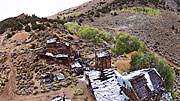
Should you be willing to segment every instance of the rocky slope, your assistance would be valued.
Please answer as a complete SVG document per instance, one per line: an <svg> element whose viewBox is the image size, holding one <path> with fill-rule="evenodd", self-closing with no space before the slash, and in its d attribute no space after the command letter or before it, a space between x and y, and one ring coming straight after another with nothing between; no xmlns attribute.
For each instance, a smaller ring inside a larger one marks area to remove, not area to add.
<svg viewBox="0 0 180 101"><path fill-rule="evenodd" d="M69 21L75 21L87 26L97 27L101 29L105 29L111 32L118 31L124 31L137 36L138 38L146 43L147 47L158 53L177 65L180 66L180 59L179 61L180 54L180 50L179 52L180 46L180 16L178 10L180 5L178 0L147 0L149 1L141 0L104 0L96 1L98 0L94 0L86 3L77 7L61 12L55 15L50 17L51 18L61 18L61 16L67 14L75 12L79 12L84 14L82 16L65 18L64 20ZM149 16L141 14L133 14L126 12L116 12L116 14L114 17L111 11L113 10L131 7L135 7L133 6L142 6L160 9L161 13L162 14L158 17Z"/></svg>

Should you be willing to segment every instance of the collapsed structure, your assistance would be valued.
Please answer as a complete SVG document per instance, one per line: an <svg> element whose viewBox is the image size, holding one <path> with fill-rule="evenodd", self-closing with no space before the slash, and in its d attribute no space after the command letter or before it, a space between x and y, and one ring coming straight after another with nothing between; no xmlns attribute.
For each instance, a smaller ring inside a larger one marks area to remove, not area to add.
<svg viewBox="0 0 180 101"><path fill-rule="evenodd" d="M166 90L162 80L158 72L154 68L150 68L148 69L144 69L132 72L130 74L124 73L124 75L119 74L116 70L110 69L105 69L102 71L91 71L87 76L88 82L89 80L89 85L93 93L96 100L99 101L125 101L129 100L134 101L143 101L156 100L160 100L163 94Z"/></svg>
<svg viewBox="0 0 180 101"><path fill-rule="evenodd" d="M149 101L151 99L156 100L160 100L162 96L162 95L166 90L160 75L156 70L155 68L151 68L147 69L144 69L132 72L129 74L121 75L117 75L120 74L116 72L117 78L121 87L121 88L129 98L130 99L133 101Z"/></svg>
<svg viewBox="0 0 180 101"><path fill-rule="evenodd" d="M46 47L44 47L43 51L39 53L40 58L44 58L45 59L57 61L61 63L65 63L64 64L69 62L70 60L71 53L71 49L69 44L63 41L61 41L57 38L52 38L46 41Z"/></svg>
<svg viewBox="0 0 180 101"><path fill-rule="evenodd" d="M89 86L93 93L94 97L96 100L97 101L127 101L128 99L128 98L123 91L121 93L121 86L120 86L113 69L105 69L102 71L90 71L88 76L87 74L87 78L89 82Z"/></svg>

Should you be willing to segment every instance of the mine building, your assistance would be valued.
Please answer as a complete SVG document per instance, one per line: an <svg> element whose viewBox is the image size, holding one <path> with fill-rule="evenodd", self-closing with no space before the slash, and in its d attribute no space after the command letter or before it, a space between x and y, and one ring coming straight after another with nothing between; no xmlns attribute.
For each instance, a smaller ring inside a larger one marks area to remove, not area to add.
<svg viewBox="0 0 180 101"><path fill-rule="evenodd" d="M148 69L144 69L132 72L129 74L121 75L117 76L118 81L121 86L121 88L124 92L129 98L132 101L148 101L152 100L159 101L164 93L166 92L165 86L162 79L161 78L160 74L157 72L155 68L150 68Z"/></svg>
<svg viewBox="0 0 180 101"><path fill-rule="evenodd" d="M164 83L159 74L156 70L155 68L144 69L132 72L128 74L127 73L119 74L116 70L109 68L111 69L104 69L101 71L97 71L93 70L89 72L86 76L86 78L88 81L89 82L88 85L93 94L93 95L96 100L97 101L158 101L163 99L162 96L168 91L166 91Z"/></svg>
<svg viewBox="0 0 180 101"><path fill-rule="evenodd" d="M59 38L52 38L46 41L46 47L44 47L44 48L41 53L40 51L39 54L40 58L43 58L49 60L58 61L60 63L68 63L70 61L71 51L70 45L67 43L58 39Z"/></svg>
<svg viewBox="0 0 180 101"><path fill-rule="evenodd" d="M96 51L95 56L95 70L100 70L101 71L105 69L111 68L111 56L109 52L107 51L102 51L98 53Z"/></svg>

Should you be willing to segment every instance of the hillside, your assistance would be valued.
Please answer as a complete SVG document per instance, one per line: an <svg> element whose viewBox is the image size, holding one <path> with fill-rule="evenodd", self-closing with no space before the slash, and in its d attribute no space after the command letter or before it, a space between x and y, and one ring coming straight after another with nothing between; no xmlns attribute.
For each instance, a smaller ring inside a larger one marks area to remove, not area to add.
<svg viewBox="0 0 180 101"><path fill-rule="evenodd" d="M50 18L60 18L60 20L63 15L71 14L74 12L82 13L82 15L75 17L64 18L64 20L69 21L75 21L80 23L83 25L85 25L107 30L110 32L122 31L127 32L133 35L136 35L138 38L146 43L147 47L158 53L175 64L180 66L179 59L180 55L179 48L180 40L179 42L180 32L180 18L179 14L178 9L180 5L178 0L172 1L174 0L167 0L159 2L158 0L150 0L145 2L144 0L133 0L135 1L129 0L131 1L124 0L118 1L120 0L114 0L100 1L94 0L96 1L89 1L89 2L79 6L59 13L53 16L49 17ZM134 14L126 12L116 11L114 16L114 14L113 10L115 10L124 8L133 7L134 6L143 6L160 9L161 13L159 17L148 16L143 14ZM112 34L113 36L113 33L109 33Z"/></svg>
<svg viewBox="0 0 180 101"><path fill-rule="evenodd" d="M66 97L75 101L95 101L94 95L88 88L84 79L84 69L94 69L96 66L96 51L99 49L104 49L110 53L111 53L111 61L110 65L121 74L124 72L130 73L132 69L156 68L160 73L165 81L166 89L178 93L176 99L180 99L179 85L180 81L180 35L180 0L93 0L79 6L68 9L46 18L40 18L35 15L30 16L28 15L22 14L16 17L8 18L0 22L0 78L0 100L5 101L35 101L33 100L42 101L49 101L54 97L58 95L66 95ZM49 80L47 84L43 80L47 79L47 75L52 75L57 76L59 73L65 76L63 80ZM61 49L67 48L67 50L60 50L64 54L58 55L59 50L54 49L58 45L47 46L53 41L55 40L62 45ZM137 58L137 61L133 60L134 54L142 56L145 60L144 62L141 58ZM83 69L72 69L78 63L83 66ZM59 57L63 57L63 60L54 59L54 57ZM66 61L66 53L70 55ZM81 93L84 92L78 96L74 93ZM132 60L137 65L133 66ZM141 65L138 59L143 61ZM48 53L48 52L53 54L44 54L44 52ZM162 69L161 66L163 66L167 69ZM156 55L149 54L154 52ZM149 59L154 58L153 62ZM81 92L76 91L78 88Z"/></svg>

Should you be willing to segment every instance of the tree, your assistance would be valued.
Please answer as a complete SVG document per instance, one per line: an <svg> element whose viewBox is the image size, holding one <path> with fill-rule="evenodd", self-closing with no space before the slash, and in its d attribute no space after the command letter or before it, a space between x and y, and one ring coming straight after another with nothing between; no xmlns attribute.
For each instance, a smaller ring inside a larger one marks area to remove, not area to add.
<svg viewBox="0 0 180 101"><path fill-rule="evenodd" d="M30 26L28 24L25 28L26 33L27 32L30 32L31 30Z"/></svg>
<svg viewBox="0 0 180 101"><path fill-rule="evenodd" d="M165 84L168 91L171 91L172 87L173 89L174 84L175 76L174 78L175 73L172 67L170 67L166 61L162 59L160 59L158 65L157 70L158 68L158 71L164 79L165 80Z"/></svg>
<svg viewBox="0 0 180 101"><path fill-rule="evenodd" d="M135 36L133 36L125 32L120 32L117 37L117 40L115 44L115 49L112 50L114 54L115 53L117 55L122 55L125 51L125 53L129 53L133 51L139 51L137 50L143 51L147 50L145 48L145 44L143 42L139 41L137 37Z"/></svg>
<svg viewBox="0 0 180 101"><path fill-rule="evenodd" d="M147 60L143 52L138 52L138 53L131 56L131 63L130 61L131 66L130 71L134 71L140 69L147 68Z"/></svg>

